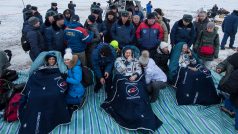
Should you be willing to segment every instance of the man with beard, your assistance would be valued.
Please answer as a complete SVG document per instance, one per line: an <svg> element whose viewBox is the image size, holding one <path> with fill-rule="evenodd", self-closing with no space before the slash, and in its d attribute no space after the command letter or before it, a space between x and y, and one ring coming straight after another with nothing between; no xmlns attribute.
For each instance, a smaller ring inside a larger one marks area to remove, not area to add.
<svg viewBox="0 0 238 134"><path fill-rule="evenodd" d="M197 17L196 21L193 22L196 34L196 41L199 34L202 30L206 30L208 22L209 22L209 19L208 19L206 11L203 11L199 12L199 13Z"/></svg>

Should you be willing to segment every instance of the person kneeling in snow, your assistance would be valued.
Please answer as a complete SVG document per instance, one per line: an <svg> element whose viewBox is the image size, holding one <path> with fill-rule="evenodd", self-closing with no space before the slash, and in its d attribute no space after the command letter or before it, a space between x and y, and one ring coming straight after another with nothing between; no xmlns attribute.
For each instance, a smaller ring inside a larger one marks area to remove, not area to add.
<svg viewBox="0 0 238 134"><path fill-rule="evenodd" d="M69 48L67 48L65 52L64 58L64 62L68 68L68 75L66 81L69 85L68 93L66 96L66 100L67 104L72 105L77 105L80 107L83 105L85 97L84 98L85 93L85 89L82 84L81 82L82 80L82 72L81 63L77 55L72 55L72 50Z"/></svg>
<svg viewBox="0 0 238 134"><path fill-rule="evenodd" d="M142 67L144 68L145 76L147 87L148 92L151 96L151 102L155 102L156 101L159 94L159 90L166 87L167 77L163 71L156 65L153 59L149 58L149 52L147 50L143 50L141 55L139 59L139 61Z"/></svg>
<svg viewBox="0 0 238 134"><path fill-rule="evenodd" d="M238 131L238 107L237 109L238 103L238 83L237 85L238 77L238 62L237 60L238 56L238 52L235 53L222 62L218 64L217 69L216 67L216 72L220 74L221 73L225 71L226 71L225 76L220 80L218 88L223 91L230 94L229 98L225 98L224 104L225 105L221 107L221 110L228 114L232 117L235 117L235 127Z"/></svg>

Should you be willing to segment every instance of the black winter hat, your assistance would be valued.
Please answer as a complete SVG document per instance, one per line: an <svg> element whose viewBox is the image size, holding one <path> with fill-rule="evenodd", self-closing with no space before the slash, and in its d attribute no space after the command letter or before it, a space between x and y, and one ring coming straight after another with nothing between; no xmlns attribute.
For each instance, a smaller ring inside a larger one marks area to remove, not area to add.
<svg viewBox="0 0 238 134"><path fill-rule="evenodd" d="M48 11L46 14L45 19L46 19L51 16L55 16L57 14L53 11Z"/></svg>
<svg viewBox="0 0 238 134"><path fill-rule="evenodd" d="M147 19L155 19L155 14L154 13L150 13L147 15Z"/></svg>
<svg viewBox="0 0 238 134"><path fill-rule="evenodd" d="M133 9L132 8L128 8L127 11L129 12L133 12Z"/></svg>
<svg viewBox="0 0 238 134"><path fill-rule="evenodd" d="M96 5L100 7L102 5L100 3L96 3L98 4Z"/></svg>
<svg viewBox="0 0 238 134"><path fill-rule="evenodd" d="M110 7L111 11L113 9L117 9L117 6L115 5L111 5Z"/></svg>
<svg viewBox="0 0 238 134"><path fill-rule="evenodd" d="M164 16L164 12L163 14L162 9L158 8L157 7L154 11L158 13L160 16Z"/></svg>
<svg viewBox="0 0 238 134"><path fill-rule="evenodd" d="M100 50L100 52L103 56L108 57L112 55L112 51L110 47L108 46L110 45L104 45Z"/></svg>
<svg viewBox="0 0 238 134"><path fill-rule="evenodd" d="M97 18L93 15L89 15L88 18L92 23L95 23L96 19Z"/></svg>
<svg viewBox="0 0 238 134"><path fill-rule="evenodd" d="M186 14L184 14L182 19L187 22L191 22L193 18L192 15Z"/></svg>
<svg viewBox="0 0 238 134"><path fill-rule="evenodd" d="M79 20L79 16L77 15L73 15L70 20L72 22L78 22Z"/></svg>
<svg viewBox="0 0 238 134"><path fill-rule="evenodd" d="M45 61L47 62L49 58L54 57L56 61L56 58L57 60L55 53L51 52L53 53L48 53L45 57Z"/></svg>
<svg viewBox="0 0 238 134"><path fill-rule="evenodd" d="M53 16L53 17L55 21L63 20L64 18L63 14L60 13Z"/></svg>
<svg viewBox="0 0 238 134"><path fill-rule="evenodd" d="M122 11L121 14L122 17L128 17L129 16L129 12L127 11Z"/></svg>
<svg viewBox="0 0 238 134"><path fill-rule="evenodd" d="M31 16L28 20L28 24L32 26L33 26L39 22L39 19L38 18L33 16L32 18Z"/></svg>
<svg viewBox="0 0 238 134"><path fill-rule="evenodd" d="M38 8L35 6L31 6L31 10L33 10L37 11Z"/></svg>
<svg viewBox="0 0 238 134"><path fill-rule="evenodd" d="M92 13L96 14L100 14L100 12L101 12L99 8L94 8L92 11Z"/></svg>
<svg viewBox="0 0 238 134"><path fill-rule="evenodd" d="M28 3L26 6L26 9L30 9L31 7L30 3L29 5Z"/></svg>
<svg viewBox="0 0 238 134"><path fill-rule="evenodd" d="M51 6L57 6L57 3L53 2L52 1Z"/></svg>

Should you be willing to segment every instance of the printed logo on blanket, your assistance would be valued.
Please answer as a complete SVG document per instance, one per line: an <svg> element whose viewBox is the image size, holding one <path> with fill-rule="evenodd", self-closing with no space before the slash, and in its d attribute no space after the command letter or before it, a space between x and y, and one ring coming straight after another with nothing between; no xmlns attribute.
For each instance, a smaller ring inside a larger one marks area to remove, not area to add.
<svg viewBox="0 0 238 134"><path fill-rule="evenodd" d="M67 89L67 84L65 80L60 77L58 77L54 79L57 80L57 86L61 89L63 89L59 91L61 92L65 92Z"/></svg>
<svg viewBox="0 0 238 134"><path fill-rule="evenodd" d="M133 84L129 84L128 86L127 84L126 91L126 92L129 97L126 98L129 99L137 99L141 97L139 95L138 97L139 91L139 90L137 86Z"/></svg>

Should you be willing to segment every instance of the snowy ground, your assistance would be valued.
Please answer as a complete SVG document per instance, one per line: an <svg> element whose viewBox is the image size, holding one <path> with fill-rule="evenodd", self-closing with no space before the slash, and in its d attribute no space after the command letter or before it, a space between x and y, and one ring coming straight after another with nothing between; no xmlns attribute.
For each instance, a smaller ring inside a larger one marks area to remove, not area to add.
<svg viewBox="0 0 238 134"><path fill-rule="evenodd" d="M0 50L9 49L13 51L12 68L19 70L29 68L31 61L28 54L23 51L20 45L20 41L22 25L23 21L22 13L21 12L23 8L23 4L21 0L0 0L1 5L0 6L0 19L1 23L0 26ZM231 12L233 9L237 8L238 0L214 0L210 1L204 0L182 0L184 1L178 0L151 0L154 8L158 7L163 9L166 17L172 20L170 24L172 28L174 22L180 19L185 13L194 15L199 8L203 8L205 10L209 9L215 4L226 9ZM90 12L90 6L93 1L100 2L103 8L105 9L107 5L106 0L81 0L75 1L73 2L77 5L76 9L76 13L80 16L81 22L84 22L86 18ZM29 0L24 0L24 4L31 4L37 6L39 11L44 18L46 10L50 7L51 0L41 0L37 1ZM63 10L67 8L68 1L55 0L53 1L58 3L59 12L63 13ZM221 60L235 52L231 50L226 50L224 51L220 51L219 58ZM145 6L148 1L146 0L142 0L142 6L146 7ZM219 28L220 40L222 39L223 33L221 32L221 28ZM236 37L235 47L238 45L238 34ZM216 65L219 60L214 62Z"/></svg>

